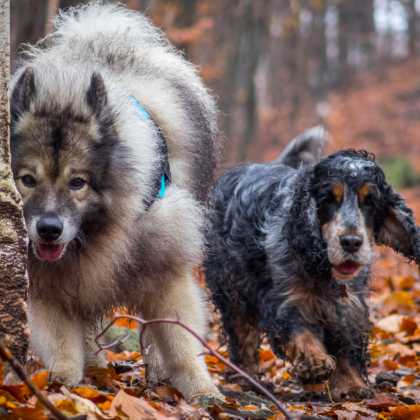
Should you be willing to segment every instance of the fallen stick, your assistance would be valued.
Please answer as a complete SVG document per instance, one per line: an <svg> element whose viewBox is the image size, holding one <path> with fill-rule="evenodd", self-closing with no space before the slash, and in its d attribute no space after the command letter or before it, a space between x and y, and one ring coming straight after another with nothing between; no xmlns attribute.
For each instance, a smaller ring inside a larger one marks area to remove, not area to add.
<svg viewBox="0 0 420 420"><path fill-rule="evenodd" d="M60 420L69 420L69 418L50 402L33 383L28 377L25 372L24 369L17 359L13 357L13 356L7 347L5 347L0 341L0 357L4 362L8 362L11 367L16 374L25 384L30 390L38 399L54 416Z"/></svg>
<svg viewBox="0 0 420 420"><path fill-rule="evenodd" d="M209 354L217 358L218 360L241 376L243 377L269 399L279 410L283 414L287 420L292 420L292 418L287 411L271 392L266 389L257 381L241 369L222 356L210 347L207 342L191 329L180 321L179 318L175 320L163 318L158 318L149 320L145 320L139 317L128 315L117 315L110 323L95 339L95 341L99 348L99 352L112 346L117 345L126 340L122 339L118 339L117 341L107 345L100 343L99 340L114 323L119 319L124 318L132 320L143 326L140 333L139 341L141 352L144 355L143 336L145 330L148 325L158 323L165 323L177 325L183 328L193 335L209 352Z"/></svg>

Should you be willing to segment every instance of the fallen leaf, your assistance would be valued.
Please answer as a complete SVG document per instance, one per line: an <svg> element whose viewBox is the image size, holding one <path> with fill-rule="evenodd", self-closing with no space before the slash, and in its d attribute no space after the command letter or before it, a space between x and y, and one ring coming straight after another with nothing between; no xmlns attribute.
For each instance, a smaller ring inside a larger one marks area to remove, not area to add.
<svg viewBox="0 0 420 420"><path fill-rule="evenodd" d="M240 385L232 383L228 383L230 384L224 385L228 388L230 388L235 390L243 392L242 391L242 387Z"/></svg>
<svg viewBox="0 0 420 420"><path fill-rule="evenodd" d="M403 365L407 366L407 362L414 362L416 357L415 355L406 355L398 358L398 363L399 363Z"/></svg>
<svg viewBox="0 0 420 420"><path fill-rule="evenodd" d="M72 393L69 391L63 386L60 390L67 398L73 402L74 402L77 412L82 414L95 413L101 415L102 415L102 413L98 407L91 401L89 399L83 398L77 395Z"/></svg>
<svg viewBox="0 0 420 420"><path fill-rule="evenodd" d="M390 294L384 302L382 306L382 311L385 313L389 313L395 310L399 311L407 309L412 311L414 308L414 304L409 292L403 291L397 291Z"/></svg>
<svg viewBox="0 0 420 420"><path fill-rule="evenodd" d="M100 388L106 388L108 384L113 382L115 380L119 380L121 375L117 375L113 367L108 368L104 368L95 366L89 366L85 368L84 375L92 380L92 384Z"/></svg>
<svg viewBox="0 0 420 420"><path fill-rule="evenodd" d="M302 387L305 391L312 392L321 393L324 391L325 387L325 383L320 383L322 384L306 384L302 385Z"/></svg>
<svg viewBox="0 0 420 420"><path fill-rule="evenodd" d="M252 410L250 411L259 410L259 408L255 406L251 405L245 405L247 406L242 406L247 410Z"/></svg>
<svg viewBox="0 0 420 420"><path fill-rule="evenodd" d="M268 350L260 349L260 360L264 362L270 360L275 359L275 356L272 350Z"/></svg>
<svg viewBox="0 0 420 420"><path fill-rule="evenodd" d="M9 418L15 420L48 420L45 414L40 410L35 408L21 407L15 407L17 408L13 408Z"/></svg>
<svg viewBox="0 0 420 420"><path fill-rule="evenodd" d="M335 413L337 415L337 419L340 420L361 420L362 418L360 414L356 412L350 412L342 410L336 410Z"/></svg>
<svg viewBox="0 0 420 420"><path fill-rule="evenodd" d="M398 363L392 361L388 359L385 359L384 362L385 367L389 370L395 370L399 369L400 365L399 367Z"/></svg>
<svg viewBox="0 0 420 420"><path fill-rule="evenodd" d="M127 416L129 420L148 419L155 419L160 413L148 403L148 402L141 398L137 398L129 395L122 390L120 390L111 404L109 412L110 416L116 417L121 415L121 412Z"/></svg>
<svg viewBox="0 0 420 420"><path fill-rule="evenodd" d="M59 410L64 412L68 416L73 416L79 413L76 407L74 402L68 399L60 399L55 405Z"/></svg>
<svg viewBox="0 0 420 420"><path fill-rule="evenodd" d="M394 357L398 354L399 357L409 355L416 355L416 352L408 347L408 346L402 344L398 342L390 344L386 347L386 355L387 353L390 357Z"/></svg>
<svg viewBox="0 0 420 420"><path fill-rule="evenodd" d="M408 318L403 318L402 323L400 327L400 331L404 331L405 332L409 335L413 335L417 328L417 323L413 321Z"/></svg>
<svg viewBox="0 0 420 420"><path fill-rule="evenodd" d="M397 407L393 410L392 409L392 414L395 420L415 420L419 418L420 418L420 405L411 405L413 406L405 407L401 406Z"/></svg>
<svg viewBox="0 0 420 420"><path fill-rule="evenodd" d="M391 407L397 407L400 403L396 400L387 395L379 395L368 402L367 407L369 408L376 409L380 409L389 411L390 406Z"/></svg>
<svg viewBox="0 0 420 420"><path fill-rule="evenodd" d="M411 374L412 375L409 375L403 378L403 382L404 382L408 385L414 384L413 383L416 378L415 375Z"/></svg>
<svg viewBox="0 0 420 420"><path fill-rule="evenodd" d="M178 399L183 398L182 394L175 388L170 387L166 386L160 386L162 387L158 387L155 389L160 399L167 397L175 398L175 394L178 398Z"/></svg>
<svg viewBox="0 0 420 420"><path fill-rule="evenodd" d="M377 327L381 329L382 331L396 333L400 331L403 320L405 318L404 315L394 314L383 318L376 323Z"/></svg>
<svg viewBox="0 0 420 420"><path fill-rule="evenodd" d="M50 372L48 370L46 371L37 373L30 378L33 384L39 388L41 390L45 389L47 385L47 379Z"/></svg>

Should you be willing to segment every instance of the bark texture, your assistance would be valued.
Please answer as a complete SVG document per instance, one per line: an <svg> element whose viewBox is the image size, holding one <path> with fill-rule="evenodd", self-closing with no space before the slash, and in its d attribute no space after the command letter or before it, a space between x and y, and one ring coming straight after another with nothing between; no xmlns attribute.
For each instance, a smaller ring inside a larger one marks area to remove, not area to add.
<svg viewBox="0 0 420 420"><path fill-rule="evenodd" d="M27 291L26 267L28 242L26 229L23 217L22 200L15 186L11 169L11 161L9 143L9 123L10 119L8 95L7 95L10 77L10 7L9 0L0 0L0 339L3 343L19 361L24 367L26 363L26 355L29 343L29 330L25 300Z"/></svg>

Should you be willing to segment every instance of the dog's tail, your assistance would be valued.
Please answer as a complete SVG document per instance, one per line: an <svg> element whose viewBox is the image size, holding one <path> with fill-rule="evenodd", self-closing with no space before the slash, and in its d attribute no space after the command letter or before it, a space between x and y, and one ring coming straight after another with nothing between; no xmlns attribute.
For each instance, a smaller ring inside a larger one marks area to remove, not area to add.
<svg viewBox="0 0 420 420"><path fill-rule="evenodd" d="M331 137L321 124L318 126L308 129L292 140L281 154L281 155L274 161L297 169L301 164L315 163L321 159L325 145L329 141Z"/></svg>

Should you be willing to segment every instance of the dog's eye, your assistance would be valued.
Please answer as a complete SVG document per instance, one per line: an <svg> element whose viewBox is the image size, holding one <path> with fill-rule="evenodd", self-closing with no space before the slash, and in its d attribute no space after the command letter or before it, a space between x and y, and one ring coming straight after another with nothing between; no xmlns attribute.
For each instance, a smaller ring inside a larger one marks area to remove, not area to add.
<svg viewBox="0 0 420 420"><path fill-rule="evenodd" d="M36 186L36 181L34 177L30 175L25 175L21 177L22 182L26 187L33 188Z"/></svg>
<svg viewBox="0 0 420 420"><path fill-rule="evenodd" d="M323 203L328 204L333 204L335 201L335 199L333 195L328 195L323 199Z"/></svg>
<svg viewBox="0 0 420 420"><path fill-rule="evenodd" d="M72 180L69 185L70 188L76 190L83 188L86 183L86 181L81 178L76 178Z"/></svg>
<svg viewBox="0 0 420 420"><path fill-rule="evenodd" d="M373 205L373 201L371 197L369 196L367 196L364 201L364 205L367 207L372 207Z"/></svg>

